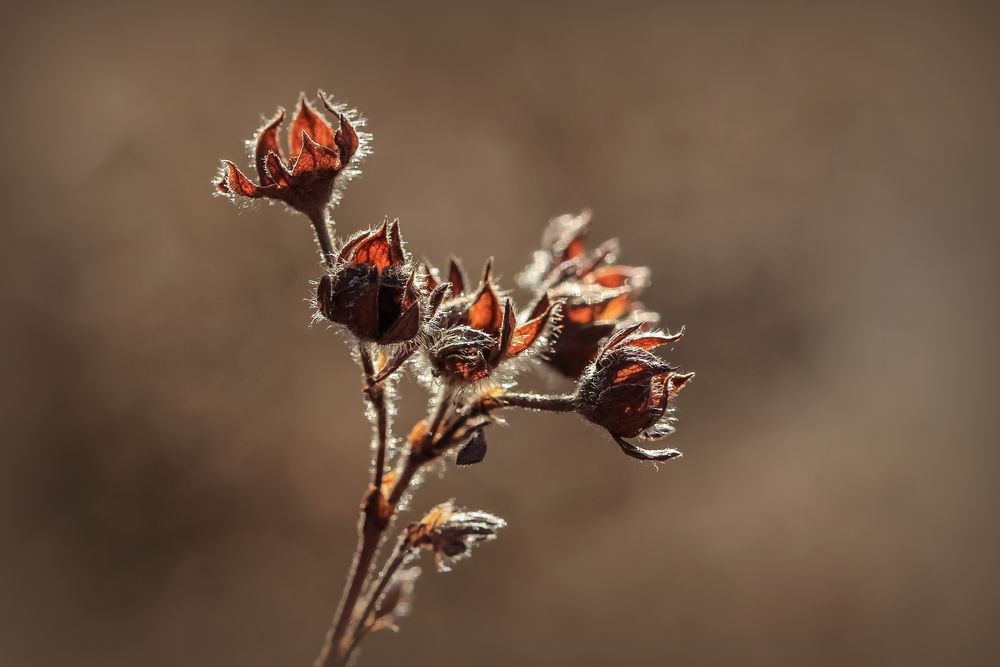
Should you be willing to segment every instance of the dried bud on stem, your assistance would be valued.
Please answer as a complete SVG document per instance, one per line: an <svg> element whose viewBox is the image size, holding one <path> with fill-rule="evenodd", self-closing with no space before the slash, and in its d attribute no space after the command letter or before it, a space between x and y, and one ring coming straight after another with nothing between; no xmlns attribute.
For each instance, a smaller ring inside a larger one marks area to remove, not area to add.
<svg viewBox="0 0 1000 667"><path fill-rule="evenodd" d="M676 369L648 351L656 347L679 340L684 332L669 335L658 332L644 332L640 323L627 328L611 337L601 349L595 362L589 366L581 378L575 401L577 411L588 420L605 428L628 455L646 460L666 460L681 455L674 449L646 450L626 442L625 438L638 437L647 440L660 439L673 431L667 403L695 374L676 374Z"/></svg>

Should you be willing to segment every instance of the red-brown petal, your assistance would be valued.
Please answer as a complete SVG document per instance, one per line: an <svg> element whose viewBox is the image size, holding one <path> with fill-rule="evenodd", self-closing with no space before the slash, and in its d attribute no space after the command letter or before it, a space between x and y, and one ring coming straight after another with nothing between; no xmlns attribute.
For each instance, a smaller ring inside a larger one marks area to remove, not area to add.
<svg viewBox="0 0 1000 667"><path fill-rule="evenodd" d="M620 330L616 333L609 337L602 347L599 356L614 347L622 343L624 340L644 327L646 323L640 322L628 326Z"/></svg>
<svg viewBox="0 0 1000 667"><path fill-rule="evenodd" d="M631 346L639 347L646 350L650 350L665 344L671 344L679 341L684 335L684 327L677 334L667 334L657 331L635 337L628 340L627 344Z"/></svg>
<svg viewBox="0 0 1000 667"><path fill-rule="evenodd" d="M688 382L696 376L694 372L683 374L672 374L669 378L669 392L671 396L676 396Z"/></svg>
<svg viewBox="0 0 1000 667"><path fill-rule="evenodd" d="M280 187L287 187L289 184L290 173L281 158L276 154L272 152L265 157L265 173L270 182Z"/></svg>
<svg viewBox="0 0 1000 667"><path fill-rule="evenodd" d="M551 303L547 291L534 305L527 319L533 319L541 315L550 309Z"/></svg>
<svg viewBox="0 0 1000 667"><path fill-rule="evenodd" d="M644 267L636 267L621 265L610 265L598 268L586 275L583 280L587 283L599 285L610 288L616 288L627 286L637 290L647 286L649 281L649 270Z"/></svg>
<svg viewBox="0 0 1000 667"><path fill-rule="evenodd" d="M499 343L497 348L492 356L491 362L496 363L504 356L511 343L516 323L516 316L512 302L509 298L505 300L499 339Z"/></svg>
<svg viewBox="0 0 1000 667"><path fill-rule="evenodd" d="M425 277L424 284L426 290L431 291L435 290L438 287L439 283L433 271L426 261L420 261L419 268Z"/></svg>
<svg viewBox="0 0 1000 667"><path fill-rule="evenodd" d="M491 333L497 333L500 329L503 317L503 313L501 309L498 296L492 284L491 275L492 261L487 263L484 273L482 284L476 297L469 309L468 316L470 326Z"/></svg>
<svg viewBox="0 0 1000 667"><path fill-rule="evenodd" d="M305 132L315 143L328 148L334 148L334 137L333 130L327 122L307 101L303 95L300 99L299 108L290 130L289 141L290 155L295 156L303 149L302 133Z"/></svg>
<svg viewBox="0 0 1000 667"><path fill-rule="evenodd" d="M216 184L217 190L222 193L252 198L256 198L264 196L263 188L253 183L249 178L245 176L235 164L230 161L223 161L223 175Z"/></svg>
<svg viewBox="0 0 1000 667"><path fill-rule="evenodd" d="M452 284L452 296L456 297L465 293L465 286L467 282L464 271L456 258L452 257L449 261L449 280Z"/></svg>
<svg viewBox="0 0 1000 667"><path fill-rule="evenodd" d="M299 176L304 173L329 170L338 171L341 167L339 156L336 152L316 142L305 132L300 132L300 138L302 146L292 171L292 176Z"/></svg>
<svg viewBox="0 0 1000 667"><path fill-rule="evenodd" d="M519 327L514 331L508 351L508 356L516 356L530 347L539 338L552 311L551 304L542 314Z"/></svg>
<svg viewBox="0 0 1000 667"><path fill-rule="evenodd" d="M352 126L344 115L340 114L339 118L340 122L340 127L336 132L334 138L335 143L339 150L340 156L344 164L348 163L359 148L359 139L357 134Z"/></svg>
<svg viewBox="0 0 1000 667"><path fill-rule="evenodd" d="M390 242L390 261L393 266L402 266L405 262L405 256L401 244L401 240L398 219L394 219L389 228L388 234Z"/></svg>
<svg viewBox="0 0 1000 667"><path fill-rule="evenodd" d="M387 236L388 220L386 220L377 232L368 236L354 247L353 262L373 265L380 271L388 268L391 264L391 248Z"/></svg>
<svg viewBox="0 0 1000 667"><path fill-rule="evenodd" d="M279 109L275 117L258 131L255 153L255 161L260 183L265 186L274 182L274 170L269 170L267 163L272 153L280 160L282 155L277 136L277 131L284 118L284 109Z"/></svg>

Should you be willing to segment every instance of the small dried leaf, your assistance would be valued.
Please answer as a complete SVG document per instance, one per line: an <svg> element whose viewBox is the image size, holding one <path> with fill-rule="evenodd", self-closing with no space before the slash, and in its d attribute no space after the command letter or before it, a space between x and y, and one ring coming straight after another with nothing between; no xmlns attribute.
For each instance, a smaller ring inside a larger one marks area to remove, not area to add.
<svg viewBox="0 0 1000 667"><path fill-rule="evenodd" d="M471 327L490 333L499 333L503 318L503 312L500 306L499 298L492 284L491 275L492 262L488 262L485 269L482 283L478 293L469 309L468 318Z"/></svg>
<svg viewBox="0 0 1000 667"><path fill-rule="evenodd" d="M482 429L476 431L459 452L456 459L456 463L463 466L476 464L484 460L487 452L487 442Z"/></svg>
<svg viewBox="0 0 1000 667"><path fill-rule="evenodd" d="M628 442L622 438L617 436L613 436L616 442L627 456L641 460L654 461L665 461L682 456L681 452L675 449L668 448L653 450L641 448Z"/></svg>
<svg viewBox="0 0 1000 667"><path fill-rule="evenodd" d="M344 164L348 163L357 151L359 147L359 138L353 127L344 115L340 113L339 120L339 128L335 134L334 140L339 150L341 159Z"/></svg>

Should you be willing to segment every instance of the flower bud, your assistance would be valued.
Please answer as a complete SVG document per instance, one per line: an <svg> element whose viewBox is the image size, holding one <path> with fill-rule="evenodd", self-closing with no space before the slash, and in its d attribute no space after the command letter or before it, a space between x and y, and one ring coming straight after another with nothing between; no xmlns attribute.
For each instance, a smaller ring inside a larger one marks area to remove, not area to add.
<svg viewBox="0 0 1000 667"><path fill-rule="evenodd" d="M503 306L491 278L491 266L488 262L478 290L472 296L459 292L455 297L443 305L442 328L428 350L429 361L435 373L452 382L473 383L486 379L503 361L521 355L539 340L553 310L546 298L534 310L528 321L518 327L514 306L510 299L504 299ZM451 283L461 288L466 280L457 263L452 262L450 273Z"/></svg>
<svg viewBox="0 0 1000 667"><path fill-rule="evenodd" d="M285 113L282 109L258 131L255 137L254 157L259 183L255 183L232 162L224 161L215 185L218 193L233 198L259 199L263 198L283 201L293 208L309 215L317 215L334 200L335 179L347 170L346 178L350 176L349 166L354 164L368 152L369 135L357 132L344 109L332 106L321 92L322 102L327 110L337 115L338 120L336 129L302 96L288 135L287 153L283 151L278 138L278 131L284 120ZM363 121L355 120L355 124L360 125Z"/></svg>
<svg viewBox="0 0 1000 667"><path fill-rule="evenodd" d="M390 224L387 219L378 230L359 233L351 238L342 249L330 272L321 279L317 292L317 305L322 315L331 321L345 326L359 339L384 344L401 343L412 339L419 333L423 317L433 312L447 287L441 286L433 293L428 293L426 285L417 284L414 268L409 265L402 247L397 220Z"/></svg>
<svg viewBox="0 0 1000 667"><path fill-rule="evenodd" d="M456 511L452 500L436 506L419 522L411 525L406 529L405 538L410 547L427 550L433 553L439 569L445 571L449 569L449 564L468 555L473 547L482 542L495 539L498 530L507 525L503 519L482 511Z"/></svg>
<svg viewBox="0 0 1000 667"><path fill-rule="evenodd" d="M669 414L668 403L695 374L677 374L676 369L649 351L658 346L678 340L683 332L673 335L642 331L642 325L638 323L612 336L600 351L596 359L582 375L575 399L577 412L588 420L605 428L628 455L646 460L664 460L681 455L674 449L646 450L626 442L624 438L658 439L673 431Z"/></svg>

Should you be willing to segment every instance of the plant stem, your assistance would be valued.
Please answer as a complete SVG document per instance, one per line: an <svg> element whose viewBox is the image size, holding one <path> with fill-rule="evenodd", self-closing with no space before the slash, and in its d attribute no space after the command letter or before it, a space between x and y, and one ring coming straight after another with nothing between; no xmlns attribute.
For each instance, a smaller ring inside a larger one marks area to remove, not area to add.
<svg viewBox="0 0 1000 667"><path fill-rule="evenodd" d="M320 247L324 262L328 267L332 268L334 263L334 258L333 243L329 228L328 219L325 210L319 210L307 213L314 230L317 241Z"/></svg>
<svg viewBox="0 0 1000 667"><path fill-rule="evenodd" d="M381 489L384 472L388 437L388 417L385 399L385 390L381 384L375 382L376 371L368 349L364 344L360 342L359 350L362 367L364 372L366 385L364 391L376 414L376 436L377 440L376 457L373 476L373 486L377 489Z"/></svg>
<svg viewBox="0 0 1000 667"><path fill-rule="evenodd" d="M564 412L572 412L575 408L573 395L548 395L524 393L505 393L498 396L486 398L482 402L483 407L487 409L513 407L517 407L543 411Z"/></svg>
<svg viewBox="0 0 1000 667"><path fill-rule="evenodd" d="M363 343L359 343L359 355L365 379L364 392L376 415L376 454L371 485L365 497L359 529L359 540L346 587L339 608L320 654L316 661L316 666L329 667L345 663L347 655L342 649L346 632L368 577L383 533L388 524L381 488L383 480L388 439L388 415L386 407L384 389L381 384L374 382L375 372L374 364L368 349Z"/></svg>
<svg viewBox="0 0 1000 667"><path fill-rule="evenodd" d="M410 546L405 537L400 540L392 559L382 573L374 590L368 598L366 606L359 617L352 633L350 645L346 652L345 661L349 660L354 651L358 646L363 636L364 625L374 610L379 600L398 569L405 563L410 551Z"/></svg>

